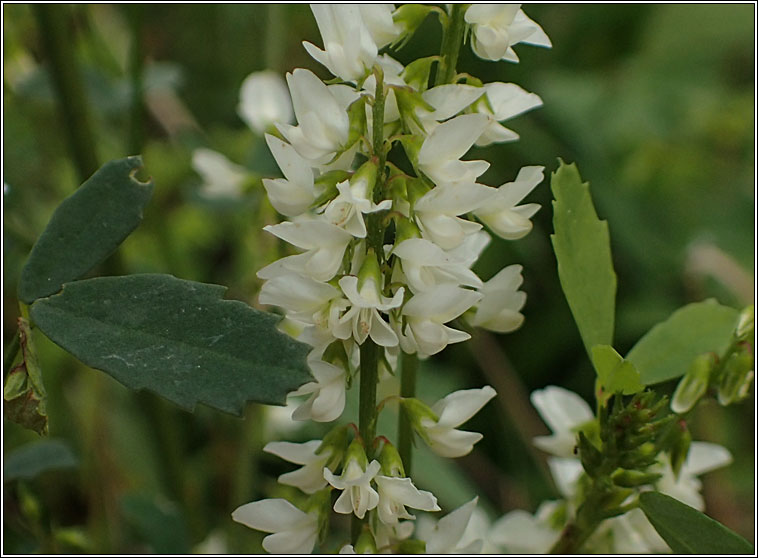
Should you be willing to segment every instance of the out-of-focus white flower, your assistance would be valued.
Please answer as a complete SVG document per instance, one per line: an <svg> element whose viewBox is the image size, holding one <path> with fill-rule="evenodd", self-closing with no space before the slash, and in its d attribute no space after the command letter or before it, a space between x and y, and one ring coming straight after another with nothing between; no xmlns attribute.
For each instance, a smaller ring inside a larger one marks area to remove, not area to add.
<svg viewBox="0 0 758 558"><path fill-rule="evenodd" d="M516 206L519 202L535 188L543 179L544 166L529 166L521 169L514 181L501 185L494 196L488 199L486 204L474 211L475 215L496 234L502 238L512 240L521 238L530 232L532 228L531 218L540 208L540 204L532 203Z"/></svg>
<svg viewBox="0 0 758 558"><path fill-rule="evenodd" d="M561 530L551 527L549 520L550 516L555 512L558 502L554 501L544 501L533 515L523 510L515 510L507 513L493 524L490 533L490 540L505 549L507 553L540 554L546 554L555 543L560 535Z"/></svg>
<svg viewBox="0 0 758 558"><path fill-rule="evenodd" d="M342 414L345 404L345 388L346 374L343 368L321 360L309 358L308 363L311 371L316 381L305 384L289 395L297 396L311 394L310 398L294 411L292 418L296 420L313 420L319 422L330 422L338 418Z"/></svg>
<svg viewBox="0 0 758 558"><path fill-rule="evenodd" d="M297 151L300 155L315 165L325 165L333 159L336 153L344 148L349 134L349 120L346 108L359 95L346 86L334 86L328 87L314 74L307 69L298 68L286 76L298 125L294 126L277 122L277 128Z"/></svg>
<svg viewBox="0 0 758 558"><path fill-rule="evenodd" d="M292 217L302 214L313 202L316 196L314 185L313 171L308 161L302 158L292 146L271 135L266 134L265 138L270 150L278 165L285 177L284 179L263 179L263 183L270 201L274 208L279 212L287 216Z"/></svg>
<svg viewBox="0 0 758 558"><path fill-rule="evenodd" d="M378 461L374 460L364 468L357 459L348 459L340 476L334 475L328 468L324 468L323 473L327 481L334 487L343 491L334 504L334 511L344 514L354 513L358 518L362 519L367 511L375 508L380 500L378 494L370 484L381 468Z"/></svg>
<svg viewBox="0 0 758 558"><path fill-rule="evenodd" d="M384 9L361 9L357 4L312 4L311 9L317 22L324 45L324 51L309 42L303 42L304 47L312 57L327 68L334 75L346 81L356 81L365 76L373 65L378 53L377 45L363 17L362 12L371 17L380 17L370 25L375 33L383 38L387 33L387 27L383 17Z"/></svg>
<svg viewBox="0 0 758 558"><path fill-rule="evenodd" d="M239 115L248 126L259 134L263 134L276 123L290 123L293 118L293 111L289 93L285 82L279 73L270 70L251 73L245 78L240 89L240 97L237 110Z"/></svg>
<svg viewBox="0 0 758 558"><path fill-rule="evenodd" d="M200 189L205 196L216 198L237 198L241 195L243 185L249 178L249 174L246 169L233 163L220 153L207 148L198 148L193 151L192 160L192 168L204 179Z"/></svg>
<svg viewBox="0 0 758 558"><path fill-rule="evenodd" d="M372 340L380 346L389 347L396 346L398 342L397 336L386 321L379 315L379 311L386 312L401 305L403 300L404 290L402 286L391 299L382 295L375 277L367 277L361 282L357 276L345 276L338 281L345 295L352 302L352 307L340 318L339 323L344 325L341 329L335 330L335 335L340 338L345 339L351 335L361 345L369 335Z"/></svg>
<svg viewBox="0 0 758 558"><path fill-rule="evenodd" d="M534 438L533 443L542 450L560 457L572 457L576 442L577 430L583 425L594 419L594 414L588 404L579 395L560 387L548 385L545 389L533 391L530 398L533 405L553 432L552 436L540 436Z"/></svg>
<svg viewBox="0 0 758 558"><path fill-rule="evenodd" d="M464 114L449 120L436 127L424 141L418 153L418 165L422 172L436 184L456 184L473 182L489 168L489 163L481 160L467 161L461 161L460 157L464 155L481 135L489 124L489 118L483 114Z"/></svg>
<svg viewBox="0 0 758 558"><path fill-rule="evenodd" d="M459 390L448 395L434 404L431 408L438 418L436 422L426 417L421 418L421 424L430 448L436 453L444 457L460 457L471 452L473 445L483 437L480 433L457 430L456 428L468 420L475 414L491 399L497 394L490 385L477 389Z"/></svg>
<svg viewBox="0 0 758 558"><path fill-rule="evenodd" d="M405 506L426 511L440 511L436 497L430 492L416 489L410 478L394 477L379 475L374 480L377 486L379 501L377 509L380 520L386 524L397 524L399 519L416 519L406 511Z"/></svg>
<svg viewBox="0 0 758 558"><path fill-rule="evenodd" d="M501 333L505 333L513 331L520 327L524 320L524 316L520 311L526 301L526 293L518 290L523 281L521 265L512 265L503 269L478 289L483 297L477 305L475 313L469 322L473 325Z"/></svg>
<svg viewBox="0 0 758 558"><path fill-rule="evenodd" d="M482 550L483 540L476 540L463 544L461 542L479 498L475 498L451 512L435 523L431 521L419 521L417 532L417 539L426 541L426 554L477 554Z"/></svg>
<svg viewBox="0 0 758 558"><path fill-rule="evenodd" d="M461 288L450 282L436 286L429 290L417 293L403 306L402 313L406 321L405 327L400 331L400 344L403 350L409 354L416 353L423 357L438 353L449 344L463 341L470 338L469 334L444 325L462 314L481 298L480 294L470 290Z"/></svg>
<svg viewBox="0 0 758 558"><path fill-rule="evenodd" d="M502 59L514 62L519 60L512 46L522 42L538 46L551 47L551 42L541 27L527 16L520 8L521 4L474 4L467 9L464 20L473 27L472 42L472 47L477 56L494 61Z"/></svg>
<svg viewBox="0 0 758 558"><path fill-rule="evenodd" d="M317 538L318 524L318 516L315 512L308 513L304 512L286 500L278 499L267 499L249 503L238 507L232 514L233 520L254 529L272 534L264 538L262 545L265 550L272 554L309 554L313 549Z"/></svg>
<svg viewBox="0 0 758 558"><path fill-rule="evenodd" d="M326 450L319 454L315 452L321 445L321 440L313 440L303 443L295 443L283 441L271 442L264 447L263 451L270 453L292 463L303 465L301 468L278 476L278 483L296 487L308 494L312 494L325 487L327 483L323 476L323 469L331 456L331 452Z"/></svg>
<svg viewBox="0 0 758 558"><path fill-rule="evenodd" d="M470 269L465 260L457 259L430 240L418 238L413 238L402 241L391 252L401 260L401 268L410 288L414 293L418 293L431 290L440 284L464 285L474 287L481 287L482 283L478 276Z"/></svg>
<svg viewBox="0 0 758 558"><path fill-rule="evenodd" d="M526 91L518 85L511 83L494 82L485 84L484 88L492 111L488 108L486 103L481 102L476 105L478 111L491 116L492 120L476 142L476 146L484 146L494 143L513 141L518 140L520 135L499 123L543 105L542 100L538 95Z"/></svg>

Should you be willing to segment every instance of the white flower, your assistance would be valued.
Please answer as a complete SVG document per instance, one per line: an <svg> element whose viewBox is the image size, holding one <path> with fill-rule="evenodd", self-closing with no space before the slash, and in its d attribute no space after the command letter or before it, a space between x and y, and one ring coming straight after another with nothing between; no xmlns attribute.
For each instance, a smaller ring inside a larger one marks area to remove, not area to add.
<svg viewBox="0 0 758 558"><path fill-rule="evenodd" d="M272 206L279 212L287 216L292 217L299 215L308 209L315 199L314 178L312 169L309 163L299 155L292 146L271 135L266 134L265 138L270 150L278 165L285 177L284 179L263 179L263 183Z"/></svg>
<svg viewBox="0 0 758 558"><path fill-rule="evenodd" d="M526 91L518 85L511 83L494 82L483 85L493 112L490 111L486 103L478 103L476 107L478 111L492 116L492 120L476 142L476 146L484 146L495 143L514 141L520 138L518 134L499 123L543 105L541 98L537 95Z"/></svg>
<svg viewBox="0 0 758 558"><path fill-rule="evenodd" d="M339 553L340 554L356 554L355 550L352 544L347 544L340 548Z"/></svg>
<svg viewBox="0 0 758 558"><path fill-rule="evenodd" d="M264 549L271 554L309 554L313 549L317 538L318 524L318 515L314 513L305 513L286 500L282 499L267 499L246 504L239 507L232 513L233 520L254 529L274 534L265 537L262 544Z"/></svg>
<svg viewBox="0 0 758 558"><path fill-rule="evenodd" d="M369 485L380 470L380 463L374 459L364 470L356 459L349 459L340 476L335 476L328 468L324 468L323 475L332 486L343 491L334 504L334 511L344 514L354 513L358 518L362 519L367 511L375 508L379 501L378 493Z"/></svg>
<svg viewBox="0 0 758 558"><path fill-rule="evenodd" d="M424 141L418 155L418 167L436 184L451 184L472 182L489 168L489 163L481 160L471 161L463 161L459 160L471 147L484 131L489 122L489 118L483 114L464 114L456 117L436 127Z"/></svg>
<svg viewBox="0 0 758 558"><path fill-rule="evenodd" d="M423 129L417 129L415 125L413 131L417 133L429 134L438 126L438 122L444 121L458 114L477 100L487 91L483 88L464 84L443 84L424 91L421 95L424 101L435 109L431 112L421 107L416 108L415 114ZM414 120L410 119L409 123L413 124Z"/></svg>
<svg viewBox="0 0 758 558"><path fill-rule="evenodd" d="M455 428L467 421L475 414L491 399L497 394L490 385L477 389L459 390L448 395L434 404L431 409L438 417L436 423L427 417L421 418L421 424L430 448L436 453L444 457L460 457L471 452L473 445L479 441L483 436L479 433L458 430Z"/></svg>
<svg viewBox="0 0 758 558"><path fill-rule="evenodd" d="M310 277L318 281L327 281L333 278L339 269L346 247L353 237L350 233L330 223L314 219L295 222L285 222L274 225L267 225L263 229L285 241L307 251L305 253L283 258L258 271L258 278L267 279L293 271Z"/></svg>
<svg viewBox="0 0 758 558"><path fill-rule="evenodd" d="M294 273L287 273L272 278L263 285L258 298L260 304L280 306L285 309L288 317L307 323L315 323L314 317L325 309L331 300L341 296L340 290L327 283L319 281Z"/></svg>
<svg viewBox="0 0 758 558"><path fill-rule="evenodd" d="M521 274L522 266L518 265L512 265L503 269L478 289L483 297L477 305L475 314L470 321L472 325L485 328L489 330L504 333L510 332L520 327L524 320L524 316L519 312L526 302L526 293L518 290L524 279Z"/></svg>
<svg viewBox="0 0 758 558"><path fill-rule="evenodd" d="M480 552L483 544L483 540L476 540L464 545L460 544L466 530L473 512L478 501L478 497L475 498L444 516L435 524L424 522L419 524L417 538L426 542L426 554L475 554Z"/></svg>
<svg viewBox="0 0 758 558"><path fill-rule="evenodd" d="M378 53L378 49L373 37L362 16L362 11L371 16L382 14L382 10L362 10L356 4L311 4L311 9L317 22L324 45L324 51L309 42L303 42L304 47L312 57L327 68L334 75L346 81L356 81L363 77L373 65ZM378 35L383 35L385 30L381 20L371 26Z"/></svg>
<svg viewBox="0 0 758 558"><path fill-rule="evenodd" d="M436 354L442 350L449 344L464 341L470 338L469 334L443 325L463 313L481 298L480 294L470 290L461 288L452 283L444 283L436 286L429 290L417 293L403 306L402 313L406 321L405 326L400 333L400 343L403 350L410 354L417 352L421 357Z"/></svg>
<svg viewBox="0 0 758 558"><path fill-rule="evenodd" d="M398 342L396 334L380 315L379 311L386 312L391 309L399 307L403 302L404 288L400 288L391 299L382 295L373 277L367 277L359 286L359 278L355 276L346 276L340 279L339 284L352 306L338 321L343 326L334 332L338 338L347 339L351 333L354 339L361 345L369 335L373 341L379 345L386 347L396 346Z"/></svg>
<svg viewBox="0 0 758 558"><path fill-rule="evenodd" d="M550 516L555 512L558 502L554 501L546 501L541 504L534 515L522 510L515 510L506 514L494 523L490 532L491 542L506 548L507 553L538 554L547 554L560 535L560 530L552 528L549 523Z"/></svg>
<svg viewBox="0 0 758 558"><path fill-rule="evenodd" d="M273 125L278 122L285 123L291 122L293 118L293 112L292 105L287 87L281 75L271 70L266 70L252 73L245 78L240 89L240 96L238 108L238 113L248 126L261 135Z"/></svg>
<svg viewBox="0 0 758 558"><path fill-rule="evenodd" d="M374 204L368 197L368 185L364 177L351 181L344 181L337 184L338 196L328 203L324 210L323 214L327 221L344 229L356 238L366 238L366 228L363 215L369 213L390 209L392 204L391 200L384 200L378 204Z"/></svg>
<svg viewBox="0 0 758 558"><path fill-rule="evenodd" d="M296 487L308 494L312 494L325 487L327 483L323 476L323 470L331 455L331 451L324 451L320 454L315 453L321 444L321 440L313 440L303 443L295 443L283 441L269 442L262 450L292 463L303 465L303 467L279 476L277 481L282 484Z"/></svg>
<svg viewBox="0 0 758 558"><path fill-rule="evenodd" d="M533 203L517 206L519 202L535 188L543 179L544 166L531 166L520 169L515 181L504 184L499 187L496 194L487 200L486 204L474 211L475 215L496 234L502 238L512 240L521 238L530 232L532 228L531 218L540 208L539 204Z"/></svg>
<svg viewBox="0 0 758 558"><path fill-rule="evenodd" d="M249 174L246 169L229 161L224 155L213 150L205 148L198 148L193 151L192 160L192 167L203 179L201 190L207 197L232 198L238 198L242 191L242 187L249 178Z"/></svg>
<svg viewBox="0 0 758 558"><path fill-rule="evenodd" d="M577 430L583 425L594 419L594 413L586 402L576 394L563 388L555 386L547 386L545 389L533 391L530 398L533 405L553 432L552 436L541 436L534 438L533 443L542 450L557 456L572 457L576 441Z"/></svg>
<svg viewBox="0 0 758 558"><path fill-rule="evenodd" d="M512 47L521 42L538 46L551 47L551 42L540 26L520 10L520 4L474 4L466 10L465 21L473 26L472 43L472 48L477 55L482 58L495 61L503 59L513 62L518 62L518 57Z"/></svg>
<svg viewBox="0 0 758 558"><path fill-rule="evenodd" d="M470 212L484 205L492 196L497 194L497 189L472 182L453 185L444 185L433 188L415 203L414 210L418 219L423 235L445 250L453 249L459 246L466 236L479 230L482 225L456 216Z"/></svg>
<svg viewBox="0 0 758 558"><path fill-rule="evenodd" d="M413 238L402 241L391 252L401 260L401 267L410 288L414 293L428 291L441 284L465 285L475 287L481 287L482 283L478 276L470 269L467 261L456 258L451 254L443 250L436 244L429 240L418 238Z"/></svg>
<svg viewBox="0 0 758 558"><path fill-rule="evenodd" d="M399 519L416 519L406 511L405 506L426 511L440 511L436 497L430 492L416 489L410 478L393 477L380 475L375 478L379 496L379 501L377 509L380 520L386 524L397 524Z"/></svg>
<svg viewBox="0 0 758 558"><path fill-rule="evenodd" d="M337 152L344 148L349 135L349 120L346 108L358 95L346 86L334 86L328 87L314 74L307 69L297 68L291 74L287 73L287 81L291 95L298 126L277 123L277 127L280 131L301 156L310 161L315 165L323 165L329 162Z"/></svg>
<svg viewBox="0 0 758 558"><path fill-rule="evenodd" d="M393 21L394 4L372 4L366 3L357 5L361 14L361 16L373 40L376 44L377 48L381 48L392 42L402 34L402 28Z"/></svg>
<svg viewBox="0 0 758 558"><path fill-rule="evenodd" d="M317 359L309 358L308 363L316 381L305 384L289 395L297 396L311 394L311 397L294 411L292 416L293 420L313 420L319 422L330 422L338 418L342 414L345 404L345 390L346 374L343 368Z"/></svg>

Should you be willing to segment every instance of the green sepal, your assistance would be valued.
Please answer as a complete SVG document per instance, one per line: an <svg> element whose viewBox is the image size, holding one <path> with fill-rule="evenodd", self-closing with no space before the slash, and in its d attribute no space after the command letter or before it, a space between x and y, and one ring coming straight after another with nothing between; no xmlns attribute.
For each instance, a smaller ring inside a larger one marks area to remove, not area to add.
<svg viewBox="0 0 758 558"><path fill-rule="evenodd" d="M432 411L430 407L421 401L415 398L401 398L400 402L402 410L406 413L414 429L422 438L425 442L430 443L431 441L426 433L426 429L421 423L424 418L428 419L436 423L439 420L437 415Z"/></svg>
<svg viewBox="0 0 758 558"><path fill-rule="evenodd" d="M396 448L390 442L385 440L379 455L378 459L381 465L381 470L383 475L391 477L405 477L405 473L402 460Z"/></svg>
<svg viewBox="0 0 758 558"><path fill-rule="evenodd" d="M408 554L426 554L426 542L422 540L412 539L405 539L407 540L400 541L397 546L397 551L399 555Z"/></svg>
<svg viewBox="0 0 758 558"><path fill-rule="evenodd" d="M604 461L604 457L602 453L587 437L584 432L578 432L578 439L577 446L581 462L584 469L589 476L593 478L598 476Z"/></svg>
<svg viewBox="0 0 758 558"><path fill-rule="evenodd" d="M429 83L429 78L432 64L440 61L441 57L437 55L417 59L407 65L401 75L405 83L420 93L427 90Z"/></svg>
<svg viewBox="0 0 758 558"><path fill-rule="evenodd" d="M316 190L321 192L311 205L310 208L318 208L330 201L338 195L337 184L349 179L352 173L341 170L333 170L325 173L318 177L314 183Z"/></svg>
<svg viewBox="0 0 758 558"><path fill-rule="evenodd" d="M410 39L413 34L426 18L431 11L439 11L439 7L422 4L404 4L395 10L392 15L394 23L402 28L403 32L392 44L392 48L397 49L402 48Z"/></svg>
<svg viewBox="0 0 758 558"><path fill-rule="evenodd" d="M378 552L375 540L370 530L365 524L355 544L354 549L356 554L377 554Z"/></svg>
<svg viewBox="0 0 758 558"><path fill-rule="evenodd" d="M671 400L671 408L675 413L682 414L692 409L702 396L706 393L710 380L710 375L714 367L716 358L713 353L706 353L696 357L691 364L688 371L679 382Z"/></svg>
<svg viewBox="0 0 758 558"><path fill-rule="evenodd" d="M611 479L615 485L626 488L634 488L655 483L655 482L661 478L661 474L634 470L619 469L611 475Z"/></svg>

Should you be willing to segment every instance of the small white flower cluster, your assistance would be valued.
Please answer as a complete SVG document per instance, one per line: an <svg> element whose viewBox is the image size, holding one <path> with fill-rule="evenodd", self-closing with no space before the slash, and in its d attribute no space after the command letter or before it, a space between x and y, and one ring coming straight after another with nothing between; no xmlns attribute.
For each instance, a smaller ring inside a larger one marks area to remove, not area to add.
<svg viewBox="0 0 758 558"><path fill-rule="evenodd" d="M514 180L496 188L476 182L490 164L481 160L460 160L472 146L518 140L518 135L501 123L542 104L541 98L512 83L487 83L463 73L451 82L428 86L434 56L404 66L379 49L403 41L435 6L320 4L311 6L323 40L323 49L306 42L306 51L334 75L338 83L325 84L310 70L299 68L285 76L297 124L291 124L274 103L258 99L264 117L241 106L241 115L257 130L269 129L264 138L284 177L262 180L272 206L289 220L263 228L300 250L261 269L257 275L265 281L258 302L283 308L286 317L281 327L313 348L307 358L314 380L290 395L309 396L293 413L294 419L333 422L344 412L346 386L358 372L361 346L369 340L378 346L382 366L393 369L400 351L425 358L471 336L448 324L461 316L470 324L499 332L512 332L522 324L526 294L518 290L523 280L520 265L509 265L485 283L471 269L492 238L485 228L504 239L518 239L530 232L538 204L521 202L543 179L543 166L523 167ZM253 502L236 509L232 518L253 528L274 534L264 538L263 547L272 553L311 552L324 524L324 495L335 489L342 492L332 507L335 512L363 518L373 510L369 543L344 546L343 553L396 549L412 535L414 518L405 507L438 512L437 499L406 478L400 457L386 438L347 441L347 430L340 426L323 439L300 444L273 442L265 450L302 467L279 478L280 483L296 487L311 496L306 512L281 499ZM400 400L418 435L439 455L455 458L469 453L482 435L457 429L496 395L492 387L452 392L431 407L411 397ZM474 52L485 58L518 61L511 47L520 42L551 46L544 32L515 5L482 11L482 5L469 6L464 18L471 26ZM452 533L444 524L472 516L465 506L439 522L437 529L448 539ZM387 155L394 146L404 149L406 162L390 163ZM366 452L381 442L378 458L369 462ZM281 118L271 130L269 115ZM427 539L427 551L435 550L435 543Z"/></svg>

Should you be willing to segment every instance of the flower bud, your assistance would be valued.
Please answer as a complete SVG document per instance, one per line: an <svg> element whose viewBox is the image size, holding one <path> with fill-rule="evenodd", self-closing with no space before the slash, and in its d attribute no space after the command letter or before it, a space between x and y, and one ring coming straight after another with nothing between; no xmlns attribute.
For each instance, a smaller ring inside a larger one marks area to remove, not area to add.
<svg viewBox="0 0 758 558"><path fill-rule="evenodd" d="M715 363L715 359L713 353L706 353L695 358L688 371L679 383L671 401L671 408L675 413L682 414L692 409L697 402L705 393L708 387L711 372Z"/></svg>
<svg viewBox="0 0 758 558"><path fill-rule="evenodd" d="M587 474L592 478L596 477L603 461L603 455L589 440L584 433L580 431L578 437L578 448L582 465Z"/></svg>
<svg viewBox="0 0 758 558"><path fill-rule="evenodd" d="M748 307L744 308L740 314L735 331L735 337L740 341L744 341L752 338L754 334L754 305L749 305Z"/></svg>
<svg viewBox="0 0 758 558"><path fill-rule="evenodd" d="M748 344L744 343L739 346L728 358L725 364L718 388L718 400L720 404L725 406L731 404L740 400L747 396L750 385L753 379L753 355Z"/></svg>
<svg viewBox="0 0 758 558"><path fill-rule="evenodd" d="M347 446L348 425L344 425L333 429L327 434L323 438L322 442L315 452L317 455L326 452L330 452L330 459L326 466L333 470L342 461L342 457L345 453Z"/></svg>
<svg viewBox="0 0 758 558"><path fill-rule="evenodd" d="M405 477L405 474L402 460L396 448L392 444L387 441L385 441L378 458L381 465L381 471L383 475L391 477Z"/></svg>
<svg viewBox="0 0 758 558"><path fill-rule="evenodd" d="M428 443L430 442L427 435L425 427L421 423L422 419L426 418L436 423L439 417L432 411L430 407L421 401L415 398L402 398L400 401L401 407L408 417L412 425L418 434Z"/></svg>
<svg viewBox="0 0 758 558"><path fill-rule="evenodd" d="M359 466L364 470L365 470L368 464L368 459L365 452L363 442L360 438L356 437L352 441L348 447L344 461L344 468L347 468L347 464L351 461L356 461Z"/></svg>
<svg viewBox="0 0 758 558"><path fill-rule="evenodd" d="M661 478L661 475L657 473L650 473L641 471L620 469L611 474L611 478L614 484L621 487L632 488L654 483Z"/></svg>
<svg viewBox="0 0 758 558"><path fill-rule="evenodd" d="M358 281L357 290L362 294L364 285L369 281L373 282L373 284L378 292L381 288L383 281L381 271L376 257L373 250L369 249L362 263L358 273Z"/></svg>

